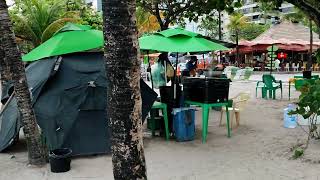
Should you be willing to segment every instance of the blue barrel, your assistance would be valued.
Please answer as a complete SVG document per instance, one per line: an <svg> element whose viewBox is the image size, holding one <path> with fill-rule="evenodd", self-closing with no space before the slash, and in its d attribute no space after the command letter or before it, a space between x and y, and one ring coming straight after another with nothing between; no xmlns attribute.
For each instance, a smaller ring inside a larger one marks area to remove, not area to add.
<svg viewBox="0 0 320 180"><path fill-rule="evenodd" d="M294 109L295 111L295 106L293 104L289 104L287 108L284 109L284 127L287 128L296 128L297 124L297 115L289 115L289 112L293 111Z"/></svg>
<svg viewBox="0 0 320 180"><path fill-rule="evenodd" d="M173 126L175 137L178 142L189 141L190 141L194 140L195 134L195 109L193 108L177 108L173 109L173 116L174 114L173 121Z"/></svg>

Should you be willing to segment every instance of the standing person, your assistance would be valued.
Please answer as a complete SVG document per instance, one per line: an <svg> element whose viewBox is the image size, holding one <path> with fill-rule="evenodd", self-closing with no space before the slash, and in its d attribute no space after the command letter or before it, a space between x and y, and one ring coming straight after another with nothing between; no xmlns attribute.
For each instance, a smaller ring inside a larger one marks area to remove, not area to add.
<svg viewBox="0 0 320 180"><path fill-rule="evenodd" d="M167 55L167 53L161 53L158 57L158 63L159 63L164 67L166 67L166 74L168 82L170 79L171 81L174 76L174 69L172 64L169 59Z"/></svg>

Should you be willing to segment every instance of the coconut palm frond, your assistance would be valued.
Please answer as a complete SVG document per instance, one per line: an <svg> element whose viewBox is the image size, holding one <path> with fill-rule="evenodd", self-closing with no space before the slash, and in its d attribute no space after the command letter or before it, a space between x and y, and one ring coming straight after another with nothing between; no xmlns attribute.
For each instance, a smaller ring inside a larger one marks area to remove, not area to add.
<svg viewBox="0 0 320 180"><path fill-rule="evenodd" d="M42 35L41 40L42 43L48 40L49 39L60 29L67 23L70 22L74 23L78 23L80 20L81 19L73 18L61 18L63 19L59 19L50 24L44 31Z"/></svg>

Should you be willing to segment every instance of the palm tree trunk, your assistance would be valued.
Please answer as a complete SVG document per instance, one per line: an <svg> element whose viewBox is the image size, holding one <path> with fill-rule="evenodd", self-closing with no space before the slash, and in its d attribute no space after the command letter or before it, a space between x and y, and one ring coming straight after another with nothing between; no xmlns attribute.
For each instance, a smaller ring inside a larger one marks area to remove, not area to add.
<svg viewBox="0 0 320 180"><path fill-rule="evenodd" d="M15 36L12 30L12 26L11 22L9 18L7 7L5 0L0 0L0 31L2 35L0 37L0 43L2 46L6 62L10 73L10 77L13 81L18 107L20 111L22 119L23 129L27 142L29 163L33 165L42 165L46 163L44 156L44 152L41 147L40 135L38 127L35 119L35 115L32 108L30 95L26 79L25 71L24 66L21 60L21 56L19 50L15 41Z"/></svg>
<svg viewBox="0 0 320 180"><path fill-rule="evenodd" d="M312 31L313 27L312 20L311 18L309 21L310 25L309 23L310 33L310 50L309 59L307 65L307 70L310 70L312 66L312 62L313 64L312 60L313 46L313 29Z"/></svg>
<svg viewBox="0 0 320 180"><path fill-rule="evenodd" d="M143 143L141 106L140 79L140 62L138 59L139 49L137 41L136 16L135 14L136 6L136 0L103 0L103 7L104 31L105 45L106 71L108 80L107 105L108 122L110 123L112 148L112 157L114 177L115 180L130 179L147 179Z"/></svg>
<svg viewBox="0 0 320 180"><path fill-rule="evenodd" d="M218 14L218 32L219 30L218 35L219 33L218 37L219 35L219 40L222 41L222 25L221 16L221 12L219 9ZM221 55L221 50L220 52L220 57Z"/></svg>
<svg viewBox="0 0 320 180"><path fill-rule="evenodd" d="M0 72L1 84L1 88L3 88L3 87L9 80L9 76L8 67L6 63L5 62L5 54L3 49L0 43Z"/></svg>
<svg viewBox="0 0 320 180"><path fill-rule="evenodd" d="M239 51L239 29L236 29L236 63L237 61L239 67L240 63L240 57L239 54L240 56Z"/></svg>

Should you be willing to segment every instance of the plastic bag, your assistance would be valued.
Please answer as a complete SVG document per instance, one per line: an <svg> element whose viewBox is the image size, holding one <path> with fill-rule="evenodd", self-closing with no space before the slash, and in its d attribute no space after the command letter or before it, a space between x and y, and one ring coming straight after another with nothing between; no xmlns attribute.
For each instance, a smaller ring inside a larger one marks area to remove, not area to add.
<svg viewBox="0 0 320 180"><path fill-rule="evenodd" d="M165 77L165 68L159 63L155 63L151 68L152 80L154 88L159 88L161 86L166 86Z"/></svg>

